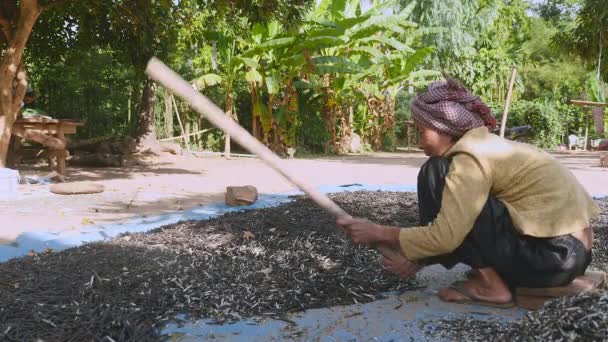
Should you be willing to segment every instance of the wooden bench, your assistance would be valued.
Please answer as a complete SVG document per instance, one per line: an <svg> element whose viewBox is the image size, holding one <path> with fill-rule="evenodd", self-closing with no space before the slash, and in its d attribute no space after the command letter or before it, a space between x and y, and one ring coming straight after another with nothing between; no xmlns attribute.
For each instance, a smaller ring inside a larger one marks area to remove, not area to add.
<svg viewBox="0 0 608 342"><path fill-rule="evenodd" d="M75 134L78 126L84 126L83 122L75 120L57 119L49 119L40 117L34 118L25 118L17 119L13 126L12 134L16 137L14 146L12 147L12 151L16 156L19 161L19 156L21 143L21 139L29 140L39 143L48 148L48 154L51 165L50 165L53 170L52 160L54 159L56 163L56 171L64 176L66 168L67 146L65 135Z"/></svg>

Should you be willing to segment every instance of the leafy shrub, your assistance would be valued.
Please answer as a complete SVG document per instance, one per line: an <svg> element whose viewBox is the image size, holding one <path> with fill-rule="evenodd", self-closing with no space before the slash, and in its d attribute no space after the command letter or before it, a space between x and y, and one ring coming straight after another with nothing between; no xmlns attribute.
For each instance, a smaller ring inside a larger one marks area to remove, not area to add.
<svg viewBox="0 0 608 342"><path fill-rule="evenodd" d="M529 142L541 148L552 148L556 146L560 143L563 132L563 128L560 119L560 112L555 104L550 102L537 102L521 100L511 104L507 123L507 127L530 125L532 130ZM501 120L503 109L499 104L489 104L496 116L499 123Z"/></svg>
<svg viewBox="0 0 608 342"><path fill-rule="evenodd" d="M407 139L407 128L405 123L411 120L411 112L410 107L411 103L415 98L415 94L411 94L406 91L401 91L397 93L395 100L395 127L394 134L397 141L394 143L404 143Z"/></svg>

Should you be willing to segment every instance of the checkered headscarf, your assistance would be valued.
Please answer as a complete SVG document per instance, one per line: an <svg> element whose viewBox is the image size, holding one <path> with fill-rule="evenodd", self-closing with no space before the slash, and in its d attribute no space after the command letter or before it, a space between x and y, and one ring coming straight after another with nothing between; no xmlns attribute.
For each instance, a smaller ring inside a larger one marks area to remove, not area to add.
<svg viewBox="0 0 608 342"><path fill-rule="evenodd" d="M479 97L474 96L459 82L450 78L446 78L446 81L435 82L430 85L427 92L419 94L411 105L413 120L418 124L437 131L457 137L460 137L470 130L474 128L485 126L491 129L496 126L496 121L492 114L490 109L481 101Z"/></svg>

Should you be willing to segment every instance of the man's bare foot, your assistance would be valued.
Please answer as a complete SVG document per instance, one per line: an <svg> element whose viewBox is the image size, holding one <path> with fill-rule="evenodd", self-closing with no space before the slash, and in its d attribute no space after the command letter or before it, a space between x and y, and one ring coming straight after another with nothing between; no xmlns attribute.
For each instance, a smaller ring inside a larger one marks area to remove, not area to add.
<svg viewBox="0 0 608 342"><path fill-rule="evenodd" d="M468 279L473 279L479 276L478 270L476 269L471 269L466 272L465 273L465 277Z"/></svg>
<svg viewBox="0 0 608 342"><path fill-rule="evenodd" d="M461 289L450 287L441 289L437 295L443 300L449 302L474 301L480 301L499 304L512 302L512 295L507 286L497 273L491 268L478 269L473 278L461 283Z"/></svg>

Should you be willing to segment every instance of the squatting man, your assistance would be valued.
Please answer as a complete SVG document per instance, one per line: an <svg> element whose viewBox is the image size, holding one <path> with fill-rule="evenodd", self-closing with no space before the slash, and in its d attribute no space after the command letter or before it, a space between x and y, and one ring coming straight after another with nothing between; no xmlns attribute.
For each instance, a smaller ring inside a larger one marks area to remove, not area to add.
<svg viewBox="0 0 608 342"><path fill-rule="evenodd" d="M600 213L599 207L567 168L547 153L531 145L505 140L490 132L497 124L488 106L456 80L446 77L446 81L432 83L426 92L417 95L411 106L412 117L420 134L420 145L429 158L421 168L418 177L418 201L421 226L406 228L383 226L360 218L340 218L337 222L339 228L348 234L354 243L372 246L380 246L396 252L383 256L383 262L388 269L404 277L411 277L424 266L439 263L448 269L461 262L472 268L465 281L458 281L438 292L438 296L444 301L465 303L472 302L483 305L502 307L513 306L512 290L516 287L546 288L566 285L585 272L591 261L592 255L593 233L589 222Z"/></svg>

